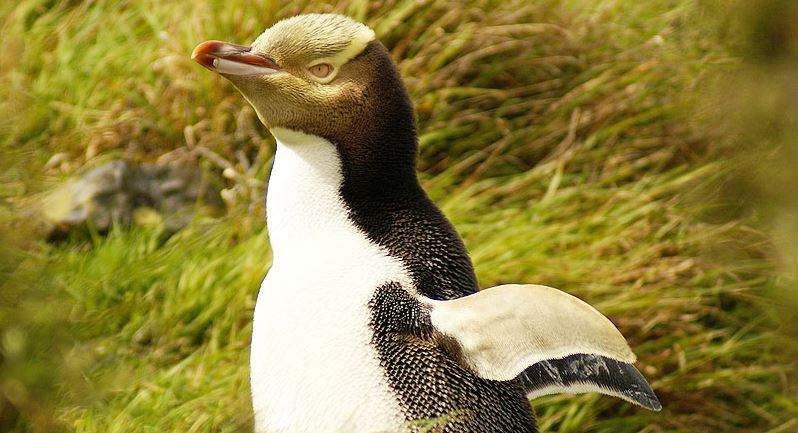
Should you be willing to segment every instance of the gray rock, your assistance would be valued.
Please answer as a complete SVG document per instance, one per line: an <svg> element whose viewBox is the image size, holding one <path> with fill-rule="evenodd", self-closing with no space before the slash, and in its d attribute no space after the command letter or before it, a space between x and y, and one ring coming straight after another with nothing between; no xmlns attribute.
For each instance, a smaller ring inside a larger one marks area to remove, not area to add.
<svg viewBox="0 0 798 433"><path fill-rule="evenodd" d="M146 163L140 164L122 160L116 160L94 168L80 176L70 179L46 197L43 203L43 215L51 227L50 237L59 237L77 229L92 227L100 232L105 232L116 224L127 226L134 224L163 224L167 231L177 231L189 223L198 210L198 204L211 210L220 210L223 206L218 187L207 179L196 165L184 163Z"/></svg>

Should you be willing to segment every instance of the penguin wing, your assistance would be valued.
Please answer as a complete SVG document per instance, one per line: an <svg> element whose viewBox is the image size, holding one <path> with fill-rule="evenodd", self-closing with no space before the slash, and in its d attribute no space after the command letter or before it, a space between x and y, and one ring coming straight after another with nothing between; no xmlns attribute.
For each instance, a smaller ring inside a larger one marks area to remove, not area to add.
<svg viewBox="0 0 798 433"><path fill-rule="evenodd" d="M441 345L459 364L485 379L503 381L520 378L531 398L560 392L573 393L597 392L618 397L652 410L662 409L658 399L645 379L633 365L636 358L622 335L608 318L580 299L554 288L538 285L504 285L486 289L465 297L442 301L425 299L435 337Z"/></svg>

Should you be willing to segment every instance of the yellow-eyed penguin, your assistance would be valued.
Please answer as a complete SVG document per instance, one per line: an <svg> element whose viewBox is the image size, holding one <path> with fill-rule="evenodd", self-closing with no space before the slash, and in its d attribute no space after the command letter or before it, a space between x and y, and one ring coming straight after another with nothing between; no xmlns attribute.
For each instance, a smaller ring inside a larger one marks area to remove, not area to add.
<svg viewBox="0 0 798 433"><path fill-rule="evenodd" d="M275 137L277 148L267 193L267 222L274 262L262 284L255 309L251 353L251 383L256 433L387 433L411 431L410 421L449 416L444 432L513 433L538 431L528 398L559 392L597 392L613 395L655 411L661 408L656 396L633 364L636 358L619 332L608 319L584 302L556 289L535 285L505 285L478 291L474 270L460 237L418 184L415 168L417 142L412 105L398 72L387 51L369 27L337 14L308 14L277 22L247 47L213 40L198 45L192 56L197 62L227 78L237 87Z"/></svg>

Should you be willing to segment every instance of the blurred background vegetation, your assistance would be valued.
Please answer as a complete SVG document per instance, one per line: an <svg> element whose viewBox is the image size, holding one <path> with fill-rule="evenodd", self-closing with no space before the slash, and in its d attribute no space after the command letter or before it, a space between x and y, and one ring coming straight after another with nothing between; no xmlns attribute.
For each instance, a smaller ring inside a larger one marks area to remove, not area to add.
<svg viewBox="0 0 798 433"><path fill-rule="evenodd" d="M553 432L798 432L794 339L796 323L795 284L798 273L798 3L790 0L530 0L277 2L265 0L128 1L24 0L0 3L0 327L0 432L230 432L251 430L247 377L248 343L255 295L271 259L261 203L274 142L232 86L189 61L191 49L206 38L246 43L279 18L306 11L345 12L371 25L396 59L418 110L423 183L465 237L483 286L523 280L556 286L587 300L612 318L631 342L665 409L652 414L606 396L553 396L534 401L542 430ZM159 208L101 231L92 226L54 238L44 216L48 193L76 176L117 158L137 163L181 159L222 191L223 213L196 212L186 227L169 229Z"/></svg>

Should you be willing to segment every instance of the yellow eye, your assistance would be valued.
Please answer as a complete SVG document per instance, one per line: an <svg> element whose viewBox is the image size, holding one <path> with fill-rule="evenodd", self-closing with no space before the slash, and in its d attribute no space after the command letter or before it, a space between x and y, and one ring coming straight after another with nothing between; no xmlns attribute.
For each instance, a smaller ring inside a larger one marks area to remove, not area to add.
<svg viewBox="0 0 798 433"><path fill-rule="evenodd" d="M312 66L309 68L309 72L316 77L322 79L329 77L333 70L333 65L326 63L321 63Z"/></svg>

